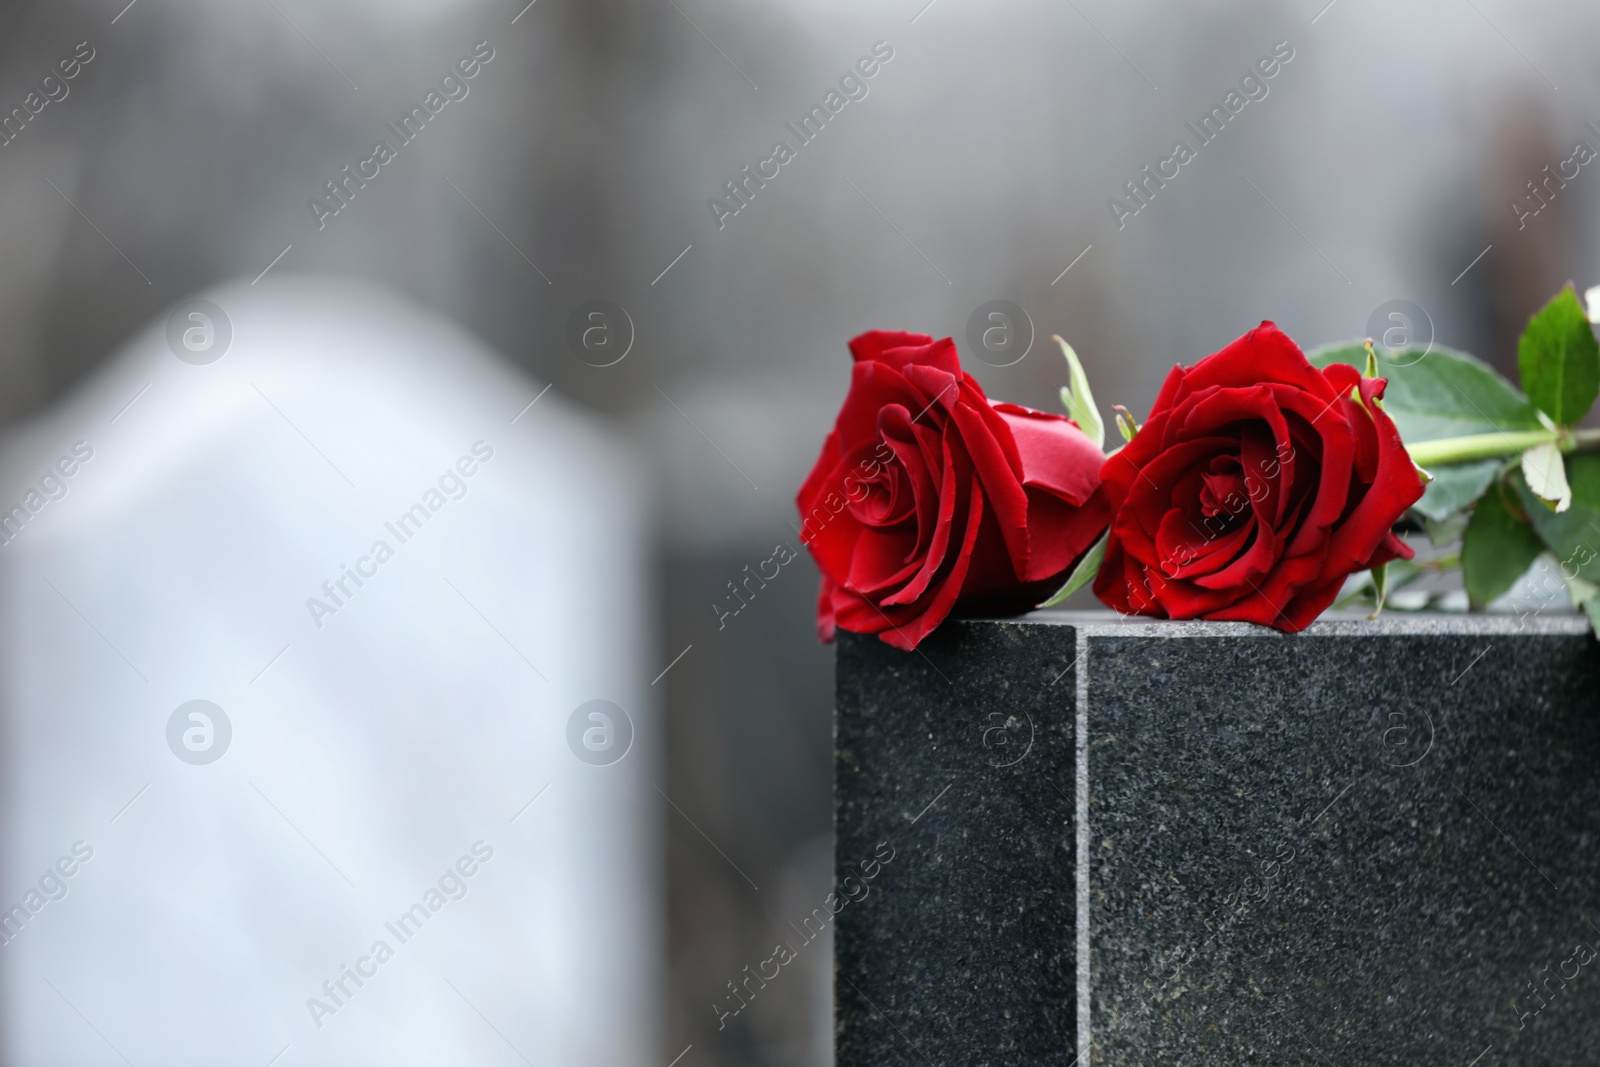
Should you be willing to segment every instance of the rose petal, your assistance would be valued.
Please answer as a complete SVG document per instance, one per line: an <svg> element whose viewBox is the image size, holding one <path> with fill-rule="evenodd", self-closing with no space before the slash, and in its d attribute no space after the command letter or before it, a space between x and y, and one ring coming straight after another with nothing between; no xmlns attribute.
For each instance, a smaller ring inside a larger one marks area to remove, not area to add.
<svg viewBox="0 0 1600 1067"><path fill-rule="evenodd" d="M953 341L948 338L936 342L929 335L896 331L870 331L853 339L849 344L853 359L858 362L876 361L901 368L914 364L931 364L951 374L960 374L959 361Z"/></svg>
<svg viewBox="0 0 1600 1067"><path fill-rule="evenodd" d="M964 538L952 566L918 616L892 629L880 632L881 639L894 647L909 651L913 649L948 616L959 596L970 565L974 546L983 518L983 498L978 477L974 475L971 480Z"/></svg>
<svg viewBox="0 0 1600 1067"><path fill-rule="evenodd" d="M1187 387L1196 391L1212 386L1246 386L1268 381L1297 387L1328 402L1338 393L1318 369L1311 364L1299 347L1272 322L1265 319L1260 325L1191 369L1186 378Z"/></svg>
<svg viewBox="0 0 1600 1067"><path fill-rule="evenodd" d="M1021 461L1023 486L1042 488L1073 504L1083 504L1100 487L1099 470L1104 461L1103 453L1072 420L1060 415L1036 411L1008 403L992 403L993 410L1004 420L1011 432Z"/></svg>
<svg viewBox="0 0 1600 1067"><path fill-rule="evenodd" d="M886 407L899 404L913 413L923 411L931 397L927 396L898 370L883 362L859 362L852 367L850 389L840 409L835 428L841 452L848 453L863 444L872 442L879 434L879 413Z"/></svg>
<svg viewBox="0 0 1600 1067"><path fill-rule="evenodd" d="M1380 380L1369 380L1377 383L1370 397L1364 382L1362 392L1367 401L1363 411L1372 421L1380 444L1377 471L1371 486L1366 489L1359 502L1332 535L1323 570L1324 577L1331 578L1336 574L1348 574L1363 567L1386 541L1396 519L1422 496L1424 487L1392 421L1373 401L1380 395L1383 387Z"/></svg>
<svg viewBox="0 0 1600 1067"><path fill-rule="evenodd" d="M987 425L978 408L962 403L954 410L954 418L990 506L994 511L1018 577L1026 573L1029 550L1027 527L1027 498L1019 480L1020 456L1015 469L1008 461L1007 451L993 432L997 429L1005 435L1011 445L1009 427L995 414L999 427ZM985 404L982 411L995 415Z"/></svg>
<svg viewBox="0 0 1600 1067"><path fill-rule="evenodd" d="M920 567L904 588L882 602L887 605L910 604L924 593L945 563L956 515L963 511L967 502L962 499L962 487L968 485L973 475L971 463L964 450L947 437L942 442L944 454L944 467L938 499L938 517L927 548L922 554ZM954 536L964 538L966 531L956 529Z"/></svg>
<svg viewBox="0 0 1600 1067"><path fill-rule="evenodd" d="M833 582L825 574L820 577L816 623L819 639L824 643L832 643L835 639L837 627L832 601Z"/></svg>
<svg viewBox="0 0 1600 1067"><path fill-rule="evenodd" d="M1111 513L1110 505L1104 493L1096 491L1079 507L1050 491L1027 487L1030 554L1027 571L1023 578L1028 582L1065 579L1066 573L1099 538L1109 522Z"/></svg>

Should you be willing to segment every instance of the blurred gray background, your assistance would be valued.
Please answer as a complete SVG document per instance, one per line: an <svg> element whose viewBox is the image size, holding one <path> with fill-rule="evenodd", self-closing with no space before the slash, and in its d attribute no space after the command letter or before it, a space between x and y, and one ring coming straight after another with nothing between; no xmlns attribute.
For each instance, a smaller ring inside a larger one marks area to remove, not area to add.
<svg viewBox="0 0 1600 1067"><path fill-rule="evenodd" d="M1078 347L1101 402L1143 413L1169 366L1198 359L1268 317L1306 346L1363 335L1389 300L1421 306L1435 338L1511 369L1521 322L1564 281L1597 282L1597 166L1545 187L1548 206L1520 220L1512 204L1584 143L1600 150L1600 69L1592 62L1600 7L1571 0L1289 0L1114 3L1109 0L784 0L758 5L705 0L143 0L16 2L0 7L0 112L17 106L83 41L95 58L0 151L0 418L17 425L47 410L130 335L215 281L305 272L359 275L455 321L595 416L651 466L656 536L654 587L666 730L666 904L669 923L660 1064L693 1045L680 1065L828 1063L830 974L822 941L722 1029L713 1003L830 889L831 655L812 630L815 571L802 558L719 631L715 605L730 582L794 538L792 498L847 387L847 338L874 326L952 335L991 396L1051 409L1066 370L1047 337L1059 331ZM480 40L495 59L321 230L308 204ZM1158 161L1280 41L1294 51L1267 89L1120 228L1107 202ZM968 315L993 298L1023 307L1039 338L1020 363L990 367L967 350ZM574 309L598 297L625 308L637 336L625 360L602 368L580 359L566 340ZM788 131L879 40L894 54L809 145ZM721 227L708 202L783 139L798 156Z"/></svg>

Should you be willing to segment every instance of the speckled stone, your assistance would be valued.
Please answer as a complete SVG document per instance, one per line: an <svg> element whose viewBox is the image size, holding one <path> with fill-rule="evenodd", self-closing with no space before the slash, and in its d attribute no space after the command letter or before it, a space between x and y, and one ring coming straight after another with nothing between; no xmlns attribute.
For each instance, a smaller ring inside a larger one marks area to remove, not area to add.
<svg viewBox="0 0 1600 1067"><path fill-rule="evenodd" d="M1047 1064L1070 1062L1074 1031L1073 738L1072 630L1011 623L954 623L940 629L911 654L900 653L874 639L841 633L838 647L835 787L836 869L840 875L870 856L880 840L895 848L895 859L878 873L868 897L841 910L834 927L837 1066Z"/></svg>
<svg viewBox="0 0 1600 1067"><path fill-rule="evenodd" d="M1579 617L1409 616L1324 621L1292 637L1240 624L1123 623L1108 614L1040 613L1021 620L952 622L910 655L868 639L842 634L838 659L836 858L841 872L887 840L897 851L864 899L835 920L838 1067L908 1064L1334 1064L1566 1065L1600 1063L1600 954L1600 866L1600 651Z"/></svg>

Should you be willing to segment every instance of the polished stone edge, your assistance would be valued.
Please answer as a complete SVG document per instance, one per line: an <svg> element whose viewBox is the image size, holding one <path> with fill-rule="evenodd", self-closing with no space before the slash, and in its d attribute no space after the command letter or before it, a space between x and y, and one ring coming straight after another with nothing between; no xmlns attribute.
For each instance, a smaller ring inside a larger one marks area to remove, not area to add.
<svg viewBox="0 0 1600 1067"><path fill-rule="evenodd" d="M1075 686L1074 704L1075 784L1073 801L1075 844L1074 876L1076 933L1076 1062L1088 1065L1091 1061L1093 1020L1091 919L1092 901L1089 873L1091 862L1091 836L1088 823L1090 790L1088 725L1089 703L1088 641L1092 627L1077 623L1075 630L1074 676Z"/></svg>
<svg viewBox="0 0 1600 1067"><path fill-rule="evenodd" d="M1335 613L1326 615L1299 634L1288 634L1274 629L1241 622L1177 621L1118 615L1110 611L1069 611L1045 610L1008 618L974 618L960 620L967 623L987 624L1075 626L1093 636L1182 637L1252 637L1289 640L1316 637L1466 635L1509 636L1513 635L1574 636L1590 632L1587 616L1568 611L1526 615L1479 613L1386 613L1373 621L1360 614Z"/></svg>

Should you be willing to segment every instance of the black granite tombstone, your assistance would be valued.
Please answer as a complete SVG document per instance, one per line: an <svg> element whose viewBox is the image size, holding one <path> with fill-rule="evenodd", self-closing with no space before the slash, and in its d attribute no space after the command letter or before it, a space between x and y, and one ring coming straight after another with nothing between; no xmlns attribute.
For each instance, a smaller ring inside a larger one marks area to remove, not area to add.
<svg viewBox="0 0 1600 1067"><path fill-rule="evenodd" d="M840 635L836 732L836 868L854 868L886 843L895 853L864 899L836 919L835 1021L838 1067L1289 1063L1487 1066L1600 1063L1600 651L1580 616L1411 616L1321 621L1299 636L1240 625L1120 621L1110 614L1040 613L1015 621L952 621L910 654L857 635Z"/></svg>

